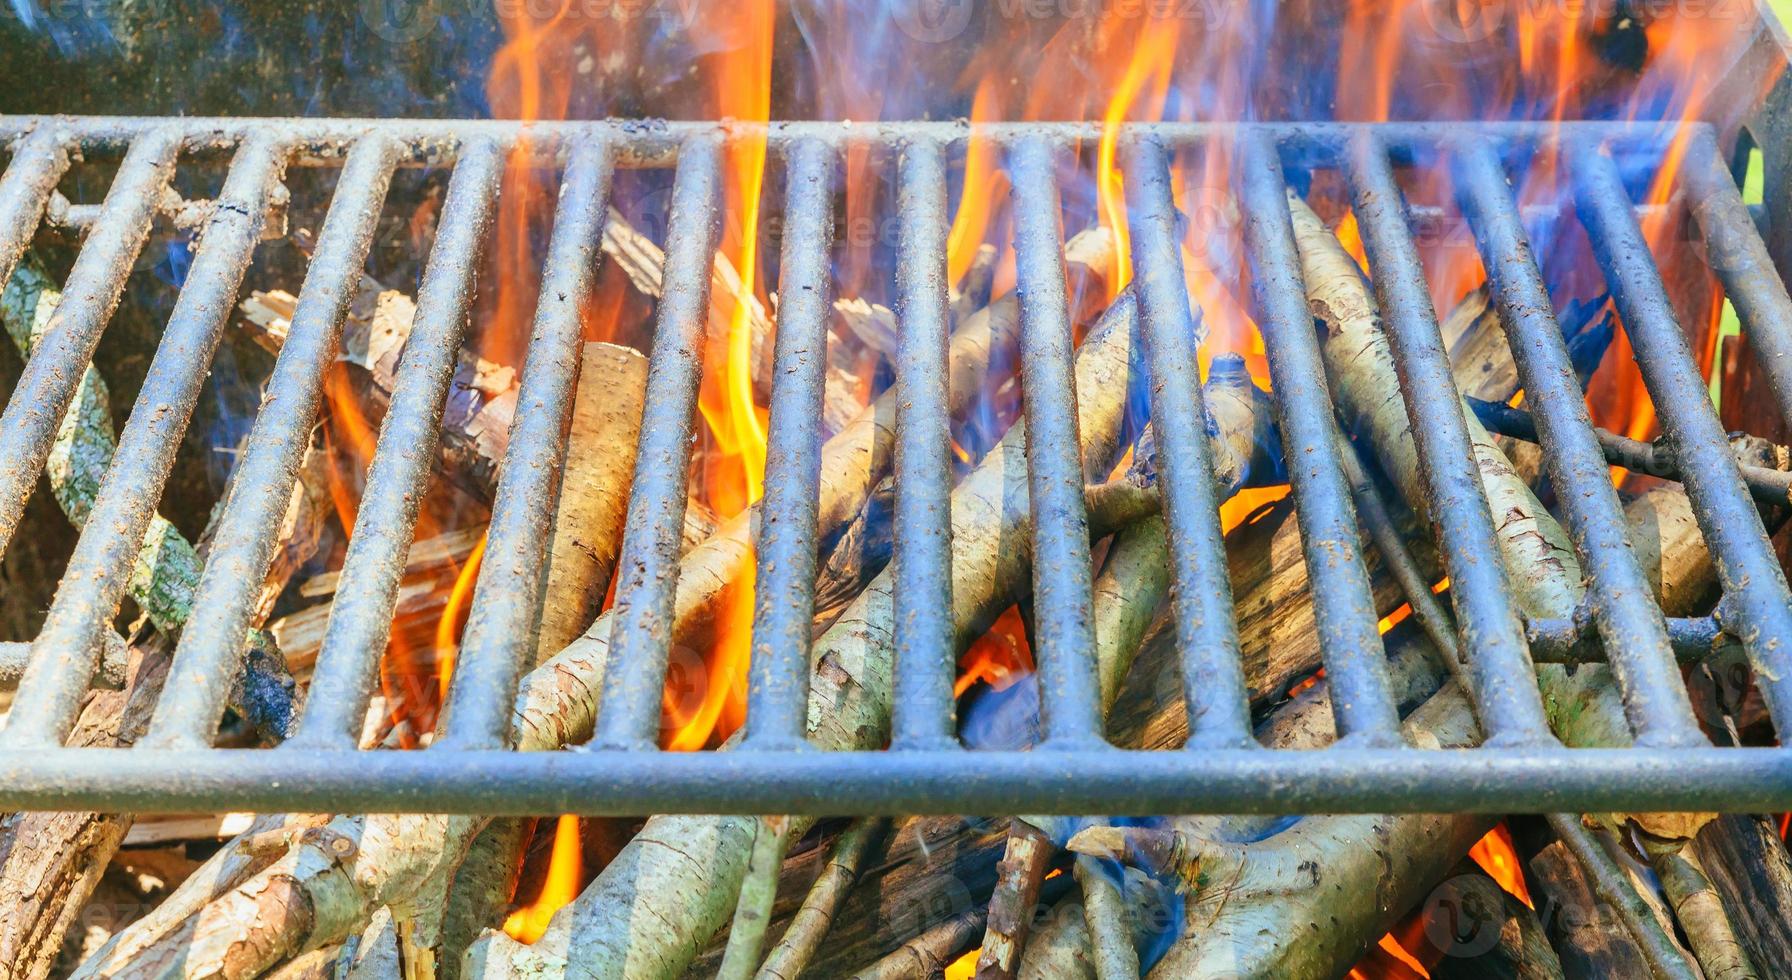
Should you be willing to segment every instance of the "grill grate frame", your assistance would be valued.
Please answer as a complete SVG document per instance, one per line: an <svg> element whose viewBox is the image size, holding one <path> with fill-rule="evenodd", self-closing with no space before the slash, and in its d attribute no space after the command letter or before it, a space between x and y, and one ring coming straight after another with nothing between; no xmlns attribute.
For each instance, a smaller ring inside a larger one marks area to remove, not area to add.
<svg viewBox="0 0 1792 980"><path fill-rule="evenodd" d="M0 808L156 811L222 808L507 813L797 813L1778 810L1792 808L1792 748L1713 748L1695 726L1677 663L1733 637L1750 657L1780 732L1792 723L1792 598L1751 495L1785 493L1781 477L1741 471L1730 451L1607 148L1643 138L1615 124L1135 124L1121 136L1140 326L1164 465L1160 488L1171 532L1174 619L1191 719L1189 748L1141 753L1102 741L1086 576L1048 572L1089 566L1054 171L1055 156L1100 130L1084 123L985 126L1006 151L1013 178L1039 643L1043 744L1031 752L964 750L953 736L949 537L936 520L950 492L945 370L946 158L971 132L963 123L573 123L0 117L0 138L14 149L0 186L0 281L12 274L74 154L122 153L124 160L71 273L61 328L44 338L0 419L0 550L13 537L54 435L183 154L233 152L230 171L86 529L28 660L0 744ZM790 176L765 500L782 514L760 537L748 712L739 751L682 754L655 749L691 444L725 141L763 131ZM1167 155L1216 139L1237 145L1245 241L1286 449L1313 594L1327 675L1340 693L1339 744L1320 751L1266 750L1253 743L1201 415ZM890 752L814 752L803 743L816 533L816 418L826 329L834 167L853 142L898 151L900 344L897 360L895 705ZM1421 750L1402 745L1285 199L1283 166L1341 170L1354 199L1409 412L1429 420L1415 432L1476 697L1490 739L1481 748ZM591 744L566 753L509 751L510 710L536 625L577 363L579 298L590 288L614 169L676 167L641 446L620 564L611 654ZM356 751L354 741L386 639L506 154L525 134L564 181L511 437L440 740L423 752ZM394 168L418 163L455 168L328 629L298 733L274 750L211 748L260 579ZM132 749L62 748L105 645L136 546L159 498L285 166L337 166L343 171L247 450L232 478L214 547L149 733ZM1591 581L1574 620L1522 622L1507 588L1394 166L1418 153L1447 157L1504 319L1552 480L1563 488L1564 520ZM1725 592L1715 617L1665 620L1629 550L1606 463L1612 440L1592 429L1507 180L1506 160L1548 141L1568 154L1576 205L1622 315ZM1680 182L1785 415L1792 412L1792 302L1706 126L1695 124ZM1564 749L1548 734L1531 664L1591 659L1608 649L1637 745L1623 749Z"/></svg>

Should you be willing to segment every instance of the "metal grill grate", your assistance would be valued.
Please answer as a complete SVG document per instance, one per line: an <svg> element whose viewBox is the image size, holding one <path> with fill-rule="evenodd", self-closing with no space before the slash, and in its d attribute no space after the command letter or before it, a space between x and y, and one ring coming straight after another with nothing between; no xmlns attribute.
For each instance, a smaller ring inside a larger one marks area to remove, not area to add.
<svg viewBox="0 0 1792 980"><path fill-rule="evenodd" d="M1162 459L1177 629L1191 740L1186 750L1122 751L1102 741L1054 157L1097 131L1078 125L1014 125L991 129L1007 153L1014 190L1043 742L1034 752L961 749L953 734L946 381L946 157L968 136L962 124L776 124L769 141L790 175L747 728L734 751L684 754L655 750L719 201L722 148L732 132L707 124L571 123L529 130L564 180L513 430L441 736L430 749L363 753L354 747L383 651L506 154L524 130L517 123L0 118L0 137L14 148L0 186L0 279L11 274L72 154L124 151L68 283L60 325L32 356L0 420L0 548L17 532L28 497L182 152L233 150L236 155L109 472L39 636L0 740L0 807L153 810L240 807L310 811L960 813L1792 809L1792 750L1711 747L1694 722L1676 655L1709 649L1722 633L1744 646L1782 733L1792 723L1792 599L1750 492L1785 500L1785 475L1738 468L1645 244L1609 146L1631 139L1622 129L1579 122L1558 129L1513 125L1135 126L1122 138L1136 280L1134 290ZM834 170L851 141L899 150L900 308L893 749L862 754L807 751L804 740L815 551L816 423L825 342ZM1324 655L1338 707L1336 747L1306 753L1258 748L1252 741L1172 205L1168 153L1214 139L1235 142L1240 205ZM1283 163L1342 170L1353 197L1415 434L1477 705L1483 747L1419 751L1402 744L1284 194ZM578 298L589 291L615 166L677 166L638 465L628 512L608 669L597 701L595 737L577 752L512 752L511 705L533 644L580 336ZM451 163L455 169L298 734L275 750L211 746L340 330L395 166ZM172 673L148 733L131 749L63 748L287 163L340 166L343 172L247 451L235 474ZM1555 140L1725 591L1716 618L1664 619L1630 551L1623 516L1507 180L1507 156ZM1567 527L1590 579L1586 602L1572 621L1522 622L1498 558L1492 523L1393 166L1417 153L1442 154L1484 259ZM1715 265L1792 419L1792 303L1708 130L1691 140L1681 181L1714 252ZM1569 750L1549 734L1532 660L1574 661L1608 651L1637 745Z"/></svg>

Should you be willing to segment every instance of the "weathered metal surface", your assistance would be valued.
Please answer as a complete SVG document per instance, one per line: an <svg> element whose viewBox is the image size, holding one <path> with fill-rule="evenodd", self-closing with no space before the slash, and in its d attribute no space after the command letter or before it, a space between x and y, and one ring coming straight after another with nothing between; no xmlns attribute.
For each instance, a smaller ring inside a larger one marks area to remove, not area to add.
<svg viewBox="0 0 1792 980"><path fill-rule="evenodd" d="M1436 529L1440 558L1452 585L1450 592L1462 652L1473 678L1472 691L1488 740L1506 745L1552 739L1536 685L1510 683L1513 678L1529 678L1533 672L1510 582L1455 382L1385 144L1374 130L1363 130L1347 150L1352 198L1408 417L1413 420L1412 437Z"/></svg>
<svg viewBox="0 0 1792 980"><path fill-rule="evenodd" d="M1792 732L1792 600L1785 577L1741 474L1635 216L1609 146L1583 134L1566 145L1577 206L1623 322L1667 441L1673 448L1697 522L1713 558L1725 594L1719 605L1720 621L1743 643L1778 730Z"/></svg>
<svg viewBox="0 0 1792 980"><path fill-rule="evenodd" d="M544 268L516 411L471 608L453 670L462 682L452 686L447 703L444 744L469 748L494 748L509 745L510 711L519 677L535 651L553 531L554 502L558 499L580 363L583 325L580 313L594 286L613 163L611 144L595 137L574 145L565 175Z"/></svg>
<svg viewBox="0 0 1792 980"><path fill-rule="evenodd" d="M809 140L791 146L789 184L774 359L779 382L774 388L768 421L766 479L756 551L755 594L745 747L797 749L803 744L807 716L810 642L815 600L825 354L830 318L830 255L836 150L824 142Z"/></svg>
<svg viewBox="0 0 1792 980"><path fill-rule="evenodd" d="M1624 699L1627 718L1640 743L1698 745L1708 742L1698 725L1651 588L1630 545L1622 507L1612 483L1544 279L1525 240L1503 167L1490 143L1477 141L1457 147L1457 180L1464 207L1475 228L1494 296L1509 331L1509 344L1555 486L1576 488L1557 497L1568 531L1589 581L1586 597Z"/></svg>
<svg viewBox="0 0 1792 980"><path fill-rule="evenodd" d="M616 579L608 664L594 744L652 751L660 732L661 702L672 638L673 612L701 368L701 349L711 284L711 267L720 229L721 143L710 135L697 135L685 147L679 158L670 207L663 296L658 308L637 459Z"/></svg>
<svg viewBox="0 0 1792 980"><path fill-rule="evenodd" d="M950 496L948 393L947 196L944 148L932 140L916 140L905 147L899 171L900 243L897 273L901 332L897 354L898 413L894 465L897 482L892 567L896 579L894 636L895 692L892 707L892 744L899 749L957 747L953 685L956 656L953 650Z"/></svg>
<svg viewBox="0 0 1792 980"><path fill-rule="evenodd" d="M462 150L446 195L441 221L419 294L413 329L397 369L397 379L368 472L337 591L301 725L300 737L353 738L367 709L379 659L388 642L397 595L439 438L446 399L473 300L473 275L493 217L504 152L502 143L478 136Z"/></svg>
<svg viewBox="0 0 1792 980"><path fill-rule="evenodd" d="M1792 749L1712 749L1693 736L1675 668L1735 643L1749 651L1779 723L1787 719L1792 610L1755 501L1786 505L1792 474L1737 463L1712 413L1606 148L1657 148L1667 136L1607 124L1139 125L1122 135L1146 373L1160 448L1193 752L1134 753L1105 746L1091 668L1088 547L1053 159L1098 124L1005 124L977 128L1007 150L1015 186L1039 654L1049 752L966 752L954 739L945 360L947 165L974 129L961 122L878 124L0 118L13 160L0 184L0 271L11 271L71 155L125 154L106 205L85 210L88 237L70 279L61 332L32 359L0 426L0 541L12 533L78 374L92 354L181 154L237 154L114 468L30 662L0 745L0 809L94 807L145 812L214 808L510 813L1249 812L1792 809ZM1467 485L1464 418L1441 366L1435 321L1392 169L1419 154L1449 157L1512 337L1530 411L1473 405L1492 428L1542 440L1565 511L1592 588L1573 618L1516 624L1490 545L1484 497L1451 490L1438 516L1467 644L1490 729L1517 737L1474 751L1397 748L1352 506L1284 200L1284 169L1339 168L1350 178L1385 311L1433 493ZM1238 144L1245 235L1330 681L1344 692L1340 745L1321 753L1265 751L1252 743L1208 464L1168 168L1171 152L1213 140ZM790 173L766 503L775 510L760 533L746 751L668 755L655 750L719 202L724 143L763 133ZM899 150L899 311L894 752L822 753L802 750L814 553L818 416L835 172L843 148L856 143ZM556 500L576 361L578 299L589 289L612 167L676 167L667 266L597 736L583 752L506 751L516 678L537 627L547 518ZM439 429L446 376L460 348L505 153L525 136L539 163L565 169L561 203L492 524L440 745L420 753L354 752ZM291 752L209 748L296 463L392 169L420 163L455 167L393 403L388 412L309 701ZM99 660L129 555L141 537L285 164L343 167L343 175L262 413L229 492L191 623L149 734L135 750L57 747ZM1668 434L1648 445L1592 429L1572 383L1499 155L1547 145L1574 154L1578 199ZM1727 589L1717 617L1665 619L1634 576L1605 462L1684 479ZM1613 662L1639 747L1570 751L1547 744L1534 714L1529 662ZM1687 182L1709 239L1737 261L1720 268L1750 331L1784 331L1785 287L1764 265L1758 234L1698 140Z"/></svg>
<svg viewBox="0 0 1792 980"><path fill-rule="evenodd" d="M1327 658L1340 659L1338 651L1360 647L1364 617L1374 618L1349 487L1337 450L1336 427L1320 348L1314 334L1290 219L1280 150L1269 133L1247 136L1241 155L1246 244L1251 256L1260 325L1264 334L1290 483L1296 498L1309 579L1315 583L1315 619ZM1365 670L1370 666L1355 656L1353 700L1360 706L1364 738L1386 737L1390 708L1385 677Z"/></svg>

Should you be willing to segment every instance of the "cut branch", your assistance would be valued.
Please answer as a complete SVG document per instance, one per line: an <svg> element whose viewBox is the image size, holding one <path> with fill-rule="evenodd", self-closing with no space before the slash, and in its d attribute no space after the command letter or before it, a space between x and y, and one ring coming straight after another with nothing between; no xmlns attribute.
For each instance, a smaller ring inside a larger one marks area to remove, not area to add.
<svg viewBox="0 0 1792 980"><path fill-rule="evenodd" d="M439 941L449 880L484 821L464 816L374 815L335 818L333 831L361 846L328 862L295 859L243 883L198 918L193 937L146 936L129 928L115 940L179 963L177 950L163 950L162 942L217 941L254 932L260 954L237 965L246 973L270 968L284 950L319 946L347 938L382 904L409 925L411 948L432 949ZM524 678L517 701L514 739L521 750L544 750L583 740L590 735L608 651L609 620L605 615L582 637ZM888 472L893 448L894 395L885 394L823 448L820 523L824 535L849 520L870 488ZM681 562L673 641L700 648L717 605L746 561L756 508L731 520ZM982 388L992 357L1011 349L1019 320L980 314L955 331L948 356L948 403L957 412ZM328 894L331 914L262 921L241 898L262 895L272 875L285 875L296 888ZM674 929L675 960L687 961L720 922L714 901L686 910L686 894L674 888L660 893L644 880L651 894L665 898ZM729 900L744 859L737 849L700 844L690 853L717 854L715 868L694 869L701 884L712 870L728 878ZM1111 236L1084 232L1069 243L1095 258L1112 252ZM694 940L676 922L681 915L707 916L708 930ZM98 971L123 970L125 963L98 955L86 965ZM744 841L735 822L723 820L733 845ZM641 963L663 962L661 951L643 948ZM627 852L610 866L620 875L633 862ZM651 849L650 837L636 842ZM634 955L614 949L608 955Z"/></svg>
<svg viewBox="0 0 1792 980"><path fill-rule="evenodd" d="M820 946L872 849L889 830L889 819L861 819L854 822L834 844L826 863L781 938L768 955L757 974L758 980L797 980Z"/></svg>
<svg viewBox="0 0 1792 980"><path fill-rule="evenodd" d="M680 973L731 911L751 843L754 821L747 817L655 817L575 902L560 911L541 940L526 948L494 933L476 943L468 955L468 973L477 976L492 970L537 976L563 976L577 958L579 971L662 976ZM1024 426L1016 426L952 494L953 618L958 647L966 646L1012 603L1026 580L1030 557L1026 546L1026 476ZM809 737L819 748L835 750L880 748L889 723L892 578L880 575L817 643L812 658ZM1122 296L1080 348L1076 360L1077 403L1084 460L1099 469L1111 466L1119 445L1136 316L1131 296ZM653 902L654 916L630 912L644 901ZM807 822L793 819L791 833L800 836Z"/></svg>
<svg viewBox="0 0 1792 980"><path fill-rule="evenodd" d="M584 348L559 503L555 517L537 658L542 661L577 638L591 624L600 609L617 558L634 465L647 372L646 358L632 349L603 343L588 343Z"/></svg>

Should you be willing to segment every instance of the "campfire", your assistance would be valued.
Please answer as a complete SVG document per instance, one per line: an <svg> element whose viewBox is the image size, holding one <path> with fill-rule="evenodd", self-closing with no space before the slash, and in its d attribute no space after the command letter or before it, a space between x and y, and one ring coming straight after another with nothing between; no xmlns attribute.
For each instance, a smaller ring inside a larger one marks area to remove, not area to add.
<svg viewBox="0 0 1792 980"><path fill-rule="evenodd" d="M1776 736L1792 722L1792 611L1783 528L1792 512L1792 201L1786 194L1787 42L1772 14L1748 4L1611 5L1310 0L1276 6L961 2L502 3L491 9L314 13L300 46L284 13L160 23L128 10L63 17L24 0L0 40L46 80L111 56L142 90L96 106L47 84L0 105L0 327L0 555L0 950L7 977L1370 977L1792 976L1792 762ZM185 65L176 53L219 32L256 54L225 105L205 101L234 49ZM316 74L317 96L301 108L257 86ZM338 44L353 81L307 54ZM163 84L190 69L190 103Z"/></svg>

